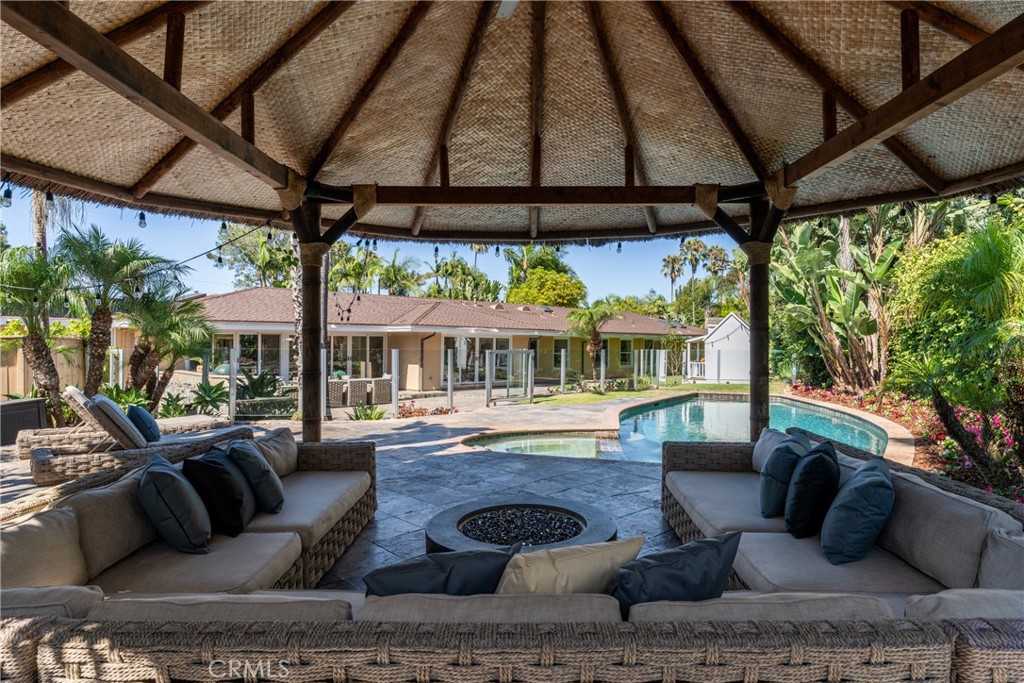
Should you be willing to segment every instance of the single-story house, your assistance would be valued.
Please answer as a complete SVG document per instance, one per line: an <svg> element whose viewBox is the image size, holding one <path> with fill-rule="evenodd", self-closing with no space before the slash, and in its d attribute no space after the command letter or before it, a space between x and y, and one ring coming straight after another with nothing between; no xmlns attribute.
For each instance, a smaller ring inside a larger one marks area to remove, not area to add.
<svg viewBox="0 0 1024 683"><path fill-rule="evenodd" d="M333 374L364 378L398 374L400 389L410 391L438 390L446 386L445 350L453 348L456 385L482 383L485 378L485 354L486 350L534 349L536 379L558 379L561 355L565 354L568 368L589 376L592 369L583 338L567 336L569 308L489 302L478 302L338 292L330 292L328 306L329 343L327 366ZM201 298L206 312L217 328L211 365L215 369L228 361L232 347L239 349L239 365L255 372L275 372L287 380L298 353L293 342L295 313L291 289L253 288ZM702 329L670 324L662 320L627 312L603 326L609 378L631 376L634 350L659 348L666 334L701 335ZM399 350L399 368L391 368L391 350ZM505 370L499 361L496 378Z"/></svg>
<svg viewBox="0 0 1024 683"><path fill-rule="evenodd" d="M723 318L712 317L706 320L707 334L687 340L688 372L690 379L697 382L720 383L748 383L750 379L750 327L748 322L732 311Z"/></svg>

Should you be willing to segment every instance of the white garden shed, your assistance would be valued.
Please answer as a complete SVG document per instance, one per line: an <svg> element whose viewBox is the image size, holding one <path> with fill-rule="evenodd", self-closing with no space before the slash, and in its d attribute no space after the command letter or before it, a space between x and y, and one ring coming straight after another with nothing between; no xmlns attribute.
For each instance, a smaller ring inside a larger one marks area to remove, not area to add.
<svg viewBox="0 0 1024 683"><path fill-rule="evenodd" d="M750 327L748 322L735 313L730 313L723 318L708 318L706 335L689 340L687 344L688 373L690 381L714 383L746 383L750 381Z"/></svg>

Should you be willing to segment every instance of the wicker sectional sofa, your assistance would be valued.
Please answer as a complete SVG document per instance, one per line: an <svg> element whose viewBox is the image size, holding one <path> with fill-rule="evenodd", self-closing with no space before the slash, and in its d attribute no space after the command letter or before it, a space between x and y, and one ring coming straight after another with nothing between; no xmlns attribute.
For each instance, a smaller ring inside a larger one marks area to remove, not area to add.
<svg viewBox="0 0 1024 683"><path fill-rule="evenodd" d="M163 542L138 501L140 470L135 470L104 486L82 490L50 503L52 510L73 509L78 527L78 541L89 584L99 586L108 596L120 593L246 593L267 588L288 589L313 588L373 516L376 509L375 445L371 442L298 444L297 470L282 478L286 504L279 514L258 514L237 537L213 535L208 554L195 555L178 552ZM21 585L48 585L42 578ZM7 528L25 524L23 518L10 522ZM44 574L49 568L41 565L38 570Z"/></svg>

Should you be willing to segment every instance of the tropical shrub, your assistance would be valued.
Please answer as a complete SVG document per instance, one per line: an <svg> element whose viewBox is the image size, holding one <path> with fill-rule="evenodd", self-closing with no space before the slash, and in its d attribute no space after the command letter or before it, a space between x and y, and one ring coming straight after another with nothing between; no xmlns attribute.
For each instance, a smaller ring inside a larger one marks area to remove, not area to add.
<svg viewBox="0 0 1024 683"><path fill-rule="evenodd" d="M183 399L180 395L172 393L167 393L163 398L158 413L158 417L163 418L179 417L187 415L187 411L183 403Z"/></svg>
<svg viewBox="0 0 1024 683"><path fill-rule="evenodd" d="M192 401L191 406L200 413L211 415L215 415L229 401L229 390L225 383L213 383L206 381L197 385L193 391Z"/></svg>
<svg viewBox="0 0 1024 683"><path fill-rule="evenodd" d="M105 395L125 410L130 406L145 407L149 406L149 398L143 390L132 387L125 389L116 384L107 383L100 386L98 393Z"/></svg>
<svg viewBox="0 0 1024 683"><path fill-rule="evenodd" d="M380 407L372 405L357 404L349 414L349 420L357 421L366 420L382 420L386 415L386 411Z"/></svg>
<svg viewBox="0 0 1024 683"><path fill-rule="evenodd" d="M236 399L241 400L284 397L296 391L293 387L282 391L279 377L276 373L264 372L254 375L246 369L242 368L240 372L242 376L236 388Z"/></svg>

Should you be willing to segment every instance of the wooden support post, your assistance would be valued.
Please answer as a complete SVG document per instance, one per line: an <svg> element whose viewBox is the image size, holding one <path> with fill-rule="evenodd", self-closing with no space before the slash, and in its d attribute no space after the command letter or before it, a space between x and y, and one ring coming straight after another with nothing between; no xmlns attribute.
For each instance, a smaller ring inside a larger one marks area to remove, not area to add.
<svg viewBox="0 0 1024 683"><path fill-rule="evenodd" d="M752 241L740 245L748 257L750 272L750 441L756 441L763 429L769 426L769 283L768 279L771 243ZM766 202L755 202L750 205L751 225L761 225L766 218L768 207Z"/></svg>
<svg viewBox="0 0 1024 683"><path fill-rule="evenodd" d="M443 144L440 148L439 159L439 183L441 187L450 187L450 181L449 149L447 144Z"/></svg>
<svg viewBox="0 0 1024 683"><path fill-rule="evenodd" d="M626 144L624 151L624 174L625 178L624 187L634 187L636 179L635 168L635 152L632 144Z"/></svg>
<svg viewBox="0 0 1024 683"><path fill-rule="evenodd" d="M829 90L822 91L822 112L823 134L823 140L827 140L833 137L837 134L837 103L835 93Z"/></svg>
<svg viewBox="0 0 1024 683"><path fill-rule="evenodd" d="M904 91L920 80L920 45L918 12L914 9L903 9L900 15L901 45L902 85Z"/></svg>
<svg viewBox="0 0 1024 683"><path fill-rule="evenodd" d="M323 256L329 249L329 245L322 242L303 241L299 244L302 286L302 334L301 359L302 363L301 386L302 436L304 443L319 442L321 438L321 425L320 385L323 371L320 356L321 334L321 269ZM293 214L303 213L307 225L320 225L320 206L305 201Z"/></svg>
<svg viewBox="0 0 1024 683"><path fill-rule="evenodd" d="M185 15L180 11L167 16L164 64L164 80L180 92L182 79L184 48L185 24Z"/></svg>
<svg viewBox="0 0 1024 683"><path fill-rule="evenodd" d="M241 134L243 139L255 145L255 122L254 99L254 93L250 91L243 95L241 102Z"/></svg>
<svg viewBox="0 0 1024 683"><path fill-rule="evenodd" d="M539 187L541 183L542 148L540 130L541 124L545 45L545 31L546 1L538 0L530 4L532 15L531 19L532 41L530 84L530 127L531 133L530 182L532 187ZM529 233L531 239L536 238L539 232L539 207L531 206L528 213Z"/></svg>

